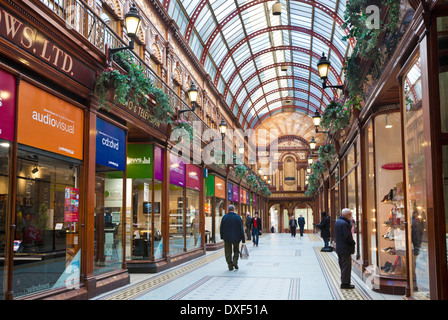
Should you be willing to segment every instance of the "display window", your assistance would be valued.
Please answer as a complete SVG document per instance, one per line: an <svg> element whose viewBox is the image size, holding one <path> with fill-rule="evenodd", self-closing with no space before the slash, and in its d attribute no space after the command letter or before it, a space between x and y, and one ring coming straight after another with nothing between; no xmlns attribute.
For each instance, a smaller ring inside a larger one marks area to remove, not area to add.
<svg viewBox="0 0 448 320"><path fill-rule="evenodd" d="M171 255L183 252L185 247L185 238L184 234L185 228L185 220L184 216L185 210L185 193L184 195L185 187L185 163L182 159L171 153L170 154L170 183L169 190L170 188L169 199L169 251Z"/></svg>
<svg viewBox="0 0 448 320"><path fill-rule="evenodd" d="M7 247L5 230L7 215L9 211L9 190L10 168L10 152L14 135L15 111L15 106L16 88L14 76L0 69L0 157L0 300L4 300L4 294L6 289L4 286L6 275L5 263ZM17 243L19 242L15 242L15 248Z"/></svg>
<svg viewBox="0 0 448 320"><path fill-rule="evenodd" d="M4 300L4 294L6 289L3 285L6 278L6 271L5 264L6 252L7 248L5 228L6 224L7 214L9 211L9 189L10 167L10 155L11 143L8 141L0 139L0 282L0 300ZM14 249L20 243L16 242L14 244Z"/></svg>
<svg viewBox="0 0 448 320"><path fill-rule="evenodd" d="M211 235L214 234L214 217L215 195L215 175L208 175L205 179L205 202L204 206L205 222L205 243L213 243L214 238Z"/></svg>
<svg viewBox="0 0 448 320"><path fill-rule="evenodd" d="M405 158L406 162L407 202L408 217L409 221L408 226L411 239L411 244L409 267L410 277L412 286L411 289L413 296L420 299L429 299L429 281L427 212L427 192L426 187L427 183L426 178L427 160L425 156L425 148L429 147L427 143L424 139L424 135L422 97L420 57L416 57L403 78L403 105L406 107L403 113L404 141L406 153Z"/></svg>
<svg viewBox="0 0 448 320"><path fill-rule="evenodd" d="M126 259L131 261L146 260L152 260L161 258L163 254L163 245L161 227L162 195L161 192L162 181L154 178L156 169L162 171L163 166L161 149L151 144L128 144L127 151L127 186L126 217L127 221L126 228ZM161 177L163 181L163 173Z"/></svg>
<svg viewBox="0 0 448 320"><path fill-rule="evenodd" d="M62 288L77 289L80 284L80 271L81 257L79 248L80 205L81 201L79 187L80 166L83 155L83 111L75 106L25 81L21 81L18 94L19 98L17 133L18 149L17 153L16 192L16 208L14 220L16 227L14 234L12 289L16 298L49 290ZM2 100L7 97L2 90Z"/></svg>
<svg viewBox="0 0 448 320"><path fill-rule="evenodd" d="M370 123L365 132L365 157L366 161L365 166L365 172L364 176L366 177L366 197L365 195L366 202L365 206L367 211L366 213L367 223L367 247L370 251L366 253L367 257L368 265L373 268L377 266L377 223L376 219L375 196L375 178L374 155L373 125Z"/></svg>
<svg viewBox="0 0 448 320"><path fill-rule="evenodd" d="M225 190L225 180L221 179L222 178L215 177L215 205L213 211L215 215L214 227L215 233L211 236L215 243L221 241L220 228L221 221L226 211L225 204L225 199L226 195Z"/></svg>
<svg viewBox="0 0 448 320"><path fill-rule="evenodd" d="M448 17L437 17L437 36L439 60L438 71L439 89L440 109L441 129L442 133L448 133L448 94L446 89L448 84L448 61L446 48L448 48ZM444 204L445 212L445 230L446 248L447 252L446 257L448 266L448 192L447 183L444 178L443 183ZM446 140L444 140L442 148L443 178L448 176L448 148Z"/></svg>
<svg viewBox="0 0 448 320"><path fill-rule="evenodd" d="M185 216L186 223L186 246L187 250L201 247L201 239L202 235L200 229L200 199L202 188L202 176L201 169L197 166L190 164L186 164L186 218Z"/></svg>
<svg viewBox="0 0 448 320"><path fill-rule="evenodd" d="M79 225L79 205L81 200L79 196L79 164L68 159L62 159L22 145L18 151L17 170L17 192L15 221L16 227L14 239L14 252L13 289L15 297L21 297L47 290L62 288L79 288L80 274Z"/></svg>
<svg viewBox="0 0 448 320"><path fill-rule="evenodd" d="M124 187L124 174L126 163L126 135L125 131L97 117L96 130L96 162L95 185L95 215L94 256L94 274L96 275L121 269L123 261L123 217L124 199L123 195Z"/></svg>
<svg viewBox="0 0 448 320"><path fill-rule="evenodd" d="M394 278L401 277L405 280L406 272L406 249L405 226L402 155L401 140L401 127L400 114L397 112L388 114L382 114L375 117L374 122L375 141L388 141L388 143L375 143L375 149L376 193L376 212L378 243L378 260L379 274L384 275L393 276Z"/></svg>

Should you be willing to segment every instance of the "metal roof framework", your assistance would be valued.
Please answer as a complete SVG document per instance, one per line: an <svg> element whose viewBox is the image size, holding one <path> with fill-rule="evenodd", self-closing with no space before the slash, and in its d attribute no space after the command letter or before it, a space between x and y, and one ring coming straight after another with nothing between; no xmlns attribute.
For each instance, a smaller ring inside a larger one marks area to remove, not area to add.
<svg viewBox="0 0 448 320"><path fill-rule="evenodd" d="M169 15L176 23L193 52L209 74L218 90L223 96L229 107L244 129L256 127L262 120L274 113L293 108L298 111L312 116L316 110L321 113L332 98L338 96L337 90L323 90L317 71L317 64L323 52L332 63L332 67L328 80L328 84L342 84L344 59L354 45L353 41L343 41L342 37L346 35L346 30L342 29L345 0L280 0L282 7L282 15L272 15L272 5L277 1L269 0L164 0L163 4ZM283 104L286 97L295 102L293 106ZM289 66L286 72L280 69L285 65Z"/></svg>

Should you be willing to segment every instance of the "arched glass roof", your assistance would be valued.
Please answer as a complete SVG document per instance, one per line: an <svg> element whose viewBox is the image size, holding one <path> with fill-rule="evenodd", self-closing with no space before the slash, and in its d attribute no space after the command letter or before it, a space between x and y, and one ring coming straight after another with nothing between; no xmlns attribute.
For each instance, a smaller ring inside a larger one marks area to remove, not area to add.
<svg viewBox="0 0 448 320"><path fill-rule="evenodd" d="M259 124L262 119L284 108L291 110L291 101L297 111L312 115L317 110L322 111L333 97L337 95L336 90L330 89L323 90L317 71L317 64L323 52L332 64L327 83L331 85L342 84L342 69L345 57L351 44L341 38L347 34L342 28L345 0L281 0L283 14L274 16L272 12L272 5L277 1L257 0L165 0L165 6L193 51L211 77L218 90L222 93L229 107L244 129L251 128ZM282 71L283 66L287 66L287 71Z"/></svg>

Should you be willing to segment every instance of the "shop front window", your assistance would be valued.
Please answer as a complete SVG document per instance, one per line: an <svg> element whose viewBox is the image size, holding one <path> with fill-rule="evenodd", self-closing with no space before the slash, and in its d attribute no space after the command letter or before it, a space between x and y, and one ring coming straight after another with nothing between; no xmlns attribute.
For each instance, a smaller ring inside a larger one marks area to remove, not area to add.
<svg viewBox="0 0 448 320"><path fill-rule="evenodd" d="M170 184L169 205L169 250L171 255L178 253L184 252L184 188L182 187Z"/></svg>
<svg viewBox="0 0 448 320"><path fill-rule="evenodd" d="M438 47L439 55L439 86L440 106L441 116L442 132L448 132L448 95L446 91L448 84L448 54L446 50L448 47L448 17L438 17L437 20ZM446 248L448 248L448 175L448 146L444 145L442 148L443 166L443 179L445 216ZM448 250L447 252L447 262L448 260Z"/></svg>
<svg viewBox="0 0 448 320"><path fill-rule="evenodd" d="M448 85L448 55L446 51L448 48L448 17L437 17L437 37L438 41L439 63L439 87L441 123L441 131L444 133L448 132L448 93L446 89Z"/></svg>
<svg viewBox="0 0 448 320"><path fill-rule="evenodd" d="M375 267L377 264L377 227L376 218L375 195L375 179L374 156L373 127L370 124L366 131L365 140L365 147L366 163L365 167L366 187L366 205L367 213L366 211L367 221L367 247L370 251L367 257L369 266Z"/></svg>
<svg viewBox="0 0 448 320"><path fill-rule="evenodd" d="M225 199L220 198L216 198L215 201L215 242L217 242L221 241L220 228L221 221L225 212L225 207L224 209L225 203Z"/></svg>
<svg viewBox="0 0 448 320"><path fill-rule="evenodd" d="M152 179L128 179L127 190L132 190L131 198L132 226L132 234L127 237L133 240L126 252L131 254L130 260L149 260L151 256L152 226L152 213L153 209L156 213L160 214L160 203L153 208L152 196Z"/></svg>
<svg viewBox="0 0 448 320"><path fill-rule="evenodd" d="M195 190L187 188L186 191L187 206L186 207L186 243L187 251L201 246L200 219L199 210L199 205L200 191Z"/></svg>
<svg viewBox="0 0 448 320"><path fill-rule="evenodd" d="M445 212L445 230L446 244L446 248L448 248L448 146L443 146L442 150L443 162L443 190L444 194ZM447 252L447 264L448 262L448 250Z"/></svg>
<svg viewBox="0 0 448 320"><path fill-rule="evenodd" d="M121 219L123 210L123 171L113 169L109 167L98 164L96 165L95 188L95 239L94 262L94 275L121 269L122 265L122 223Z"/></svg>
<svg viewBox="0 0 448 320"><path fill-rule="evenodd" d="M5 230L7 214L9 212L8 208L9 184L9 152L11 144L10 142L4 140L0 140L0 300L4 300L4 294L6 289L4 286L4 279L6 279L5 259L6 257L6 235Z"/></svg>
<svg viewBox="0 0 448 320"><path fill-rule="evenodd" d="M163 246L161 228L162 194L162 181L158 180L163 178L163 172L162 151L159 147L149 144L128 143L127 150L127 162L126 166L127 170L126 174L127 178L126 195L126 259L131 261L160 259L163 255Z"/></svg>
<svg viewBox="0 0 448 320"><path fill-rule="evenodd" d="M96 130L96 154L95 189L94 258L94 274L97 275L108 272L119 270L123 267L123 240L124 232L123 228L124 208L124 182L124 172L126 168L126 135L125 131L97 117Z"/></svg>
<svg viewBox="0 0 448 320"><path fill-rule="evenodd" d="M421 95L421 78L420 59L419 57L409 70L403 81L405 110L403 119L405 136L406 160L408 192L407 199L407 205L409 220L409 232L411 236L411 244L409 268L411 273L412 295L417 298L422 299L429 299L428 246L426 182L426 169L425 148L430 146L424 139L423 115Z"/></svg>
<svg viewBox="0 0 448 320"><path fill-rule="evenodd" d="M397 278L405 278L406 274L405 261L406 256L405 223L402 161L401 130L400 113L383 114L375 117L375 141L388 141L388 143L378 143L375 145L376 179L377 218L378 250L378 260L379 274Z"/></svg>
<svg viewBox="0 0 448 320"><path fill-rule="evenodd" d="M62 288L79 288L80 266L79 233L79 204L81 200L79 196L79 165L63 158L55 158L35 152L30 148L18 150L17 171L17 194L15 220L16 227L14 239L14 252L13 291L15 297L21 297L47 290Z"/></svg>

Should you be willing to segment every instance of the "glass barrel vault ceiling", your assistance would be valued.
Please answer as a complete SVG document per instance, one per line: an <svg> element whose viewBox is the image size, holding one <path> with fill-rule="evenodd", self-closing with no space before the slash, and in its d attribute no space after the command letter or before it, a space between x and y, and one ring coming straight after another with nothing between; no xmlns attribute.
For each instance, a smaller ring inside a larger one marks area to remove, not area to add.
<svg viewBox="0 0 448 320"><path fill-rule="evenodd" d="M253 128L268 116L287 108L313 115L316 109L321 112L333 97L338 96L336 90L330 89L324 91L317 70L317 63L324 52L332 65L327 84L332 85L342 84L342 70L344 59L351 47L350 43L341 39L346 34L342 27L342 19L345 8L345 0L281 0L283 14L275 16L272 13L272 5L277 1L255 0L164 0L169 2L168 13L176 23L195 54L213 80L220 93L222 93L228 105L244 129ZM281 66L287 66L287 71L282 71Z"/></svg>

